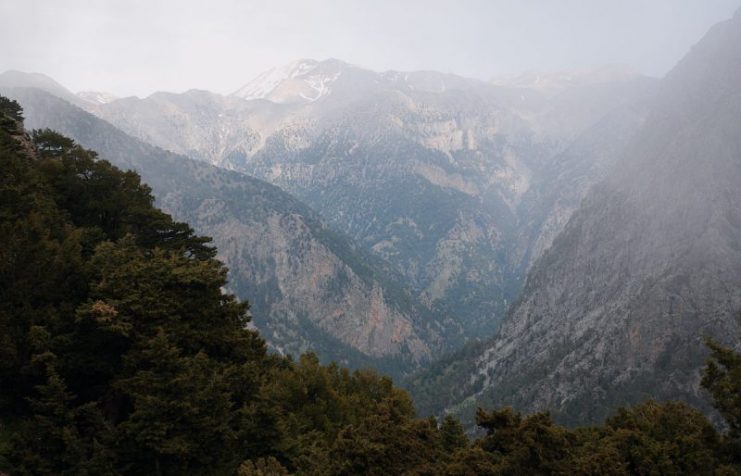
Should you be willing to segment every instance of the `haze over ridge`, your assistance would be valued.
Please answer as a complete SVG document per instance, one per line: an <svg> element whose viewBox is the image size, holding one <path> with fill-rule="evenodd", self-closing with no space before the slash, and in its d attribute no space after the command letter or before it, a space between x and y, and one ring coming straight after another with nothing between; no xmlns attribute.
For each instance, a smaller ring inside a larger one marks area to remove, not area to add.
<svg viewBox="0 0 741 476"><path fill-rule="evenodd" d="M44 72L76 91L103 90L122 96L146 96L157 90L180 91L196 88L228 93L265 70L302 58L337 58L375 70L434 70L483 79L535 70L549 71L582 69L602 64L629 63L644 74L661 77L712 24L729 16L739 4L738 0L627 1L610 3L581 0L546 3L467 0L463 2L404 2L404 9L389 1L363 3L329 0L307 3L289 1L275 2L219 0L205 8L193 1L180 2L177 9L163 1L103 2L29 0L0 4L0 40L15 47L0 56L0 72L9 69Z"/></svg>

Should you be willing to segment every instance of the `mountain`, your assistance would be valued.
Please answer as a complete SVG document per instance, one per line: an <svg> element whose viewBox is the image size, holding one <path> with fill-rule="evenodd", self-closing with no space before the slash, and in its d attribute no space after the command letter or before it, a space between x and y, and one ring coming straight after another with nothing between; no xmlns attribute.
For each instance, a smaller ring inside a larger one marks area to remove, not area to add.
<svg viewBox="0 0 741 476"><path fill-rule="evenodd" d="M469 412L478 405L511 405L526 412L551 408L559 419L570 424L597 421L615 407L646 399L680 399L708 409L699 384L699 374L705 358L704 336L710 336L739 348L741 332L741 76L741 10L730 20L715 26L662 81L644 124L626 145L607 177L591 190L551 246L533 265L522 295L492 340L437 366L432 372L416 379L417 391L424 394L440 384L455 388L455 397L446 401L428 399L427 411Z"/></svg>
<svg viewBox="0 0 741 476"><path fill-rule="evenodd" d="M629 469L652 474L738 474L741 470L741 454L738 450L741 380L741 355L715 344L702 383L725 418L729 429L718 432L700 412L680 402L649 402L620 410L602 425L571 430L554 424L547 413L523 416L509 408L478 411L477 423L486 434L471 442L457 418L418 418L407 394L370 368L353 372L334 363L323 367L311 353L295 359L267 354L264 339L248 327L247 307L225 291L227 270L214 256L217 250L190 228L155 207L151 190L135 172L120 170L57 132L46 130L29 135L23 125L23 111L19 104L0 95L0 294L1 362L0 369L0 473L5 474L69 474L130 475L155 474L332 474L629 474Z"/></svg>
<svg viewBox="0 0 741 476"><path fill-rule="evenodd" d="M590 185L602 178L603 165L588 165L591 156L613 157L603 153L599 140L592 141L595 150L581 150L582 166L569 166L559 162L569 154L569 146L601 121L610 134L610 113L618 121L642 121L644 98L652 94L654 82L647 78L618 72L603 72L598 78L570 83L557 90L503 86L436 72L376 72L333 59L324 61L302 60L265 72L228 97L196 90L181 94L157 93L144 99L127 98L87 108L131 135L166 149L265 180L284 189L317 210L333 228L343 232L394 268L415 290L416 298L433 306L455 309L468 339L491 334L522 287L526 269L550 243ZM554 209L547 200L559 201L559 192L568 196L569 205ZM553 183L547 175L559 169L559 181ZM630 124L617 124L616 129L631 128Z"/></svg>
<svg viewBox="0 0 741 476"><path fill-rule="evenodd" d="M566 224L592 186L607 176L611 168L618 160L625 146L639 130L646 116L650 100L643 102L635 102L616 108L579 135L546 165L540 169L527 193L523 197L518 212L522 218L518 230L521 271L526 272L536 259L547 250Z"/></svg>
<svg viewBox="0 0 741 476"><path fill-rule="evenodd" d="M357 367L371 365L395 375L411 371L438 355L456 335L456 327L450 318L445 319L417 301L398 276L386 269L384 263L360 249L348 238L331 230L310 208L279 189L262 181L155 148L125 134L106 122L40 89L14 88L3 91L23 104L28 128L51 128L66 134L120 167L135 169L151 185L159 205L178 219L189 222L198 232L213 236L221 260L230 267L229 288L243 299L249 299L255 316L254 322L274 349L295 355L306 350L315 350L324 360L333 360Z"/></svg>
<svg viewBox="0 0 741 476"><path fill-rule="evenodd" d="M270 69L249 82L230 95L246 100L263 99L278 103L303 103L317 101L331 92L332 85L343 73L343 64L337 60L324 62L308 59L296 61L282 67Z"/></svg>
<svg viewBox="0 0 741 476"><path fill-rule="evenodd" d="M98 91L81 91L76 93L78 97L93 104L104 104L109 103L120 98L110 93Z"/></svg>
<svg viewBox="0 0 741 476"><path fill-rule="evenodd" d="M562 91L577 86L613 82L618 79L629 80L640 77L640 73L633 68L627 65L614 64L578 71L568 71L552 72L530 71L516 76L492 78L491 83L500 86L546 91Z"/></svg>
<svg viewBox="0 0 741 476"><path fill-rule="evenodd" d="M235 98L231 98L200 90L191 90L181 94L158 92L143 100L136 97L129 97L102 104L87 103L84 108L118 127L125 132L144 141L183 155L230 169L238 169L219 159L235 150L251 150L259 146L261 140L256 128L256 123L271 128L272 118L281 107L265 101L248 102Z"/></svg>
<svg viewBox="0 0 741 476"><path fill-rule="evenodd" d="M0 74L0 88L9 88L19 86L37 88L46 91L71 103L80 107L86 107L87 101L80 97L74 94L49 76L39 73L29 73L13 70L9 70Z"/></svg>

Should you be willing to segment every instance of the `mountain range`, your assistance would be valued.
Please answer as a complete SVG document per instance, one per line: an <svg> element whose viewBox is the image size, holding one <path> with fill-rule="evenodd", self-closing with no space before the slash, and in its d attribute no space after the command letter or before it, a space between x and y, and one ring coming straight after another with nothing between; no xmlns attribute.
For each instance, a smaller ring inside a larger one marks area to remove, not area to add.
<svg viewBox="0 0 741 476"><path fill-rule="evenodd" d="M530 412L549 408L565 423L599 421L613 407L645 398L681 398L705 408L698 384L706 334L727 342L739 333L741 264L740 168L741 14L717 26L660 82L621 67L483 81L434 72L377 72L336 60L302 60L265 72L227 96L200 90L123 98L92 92L74 94L44 75L9 72L0 75L0 92L20 100L30 127L54 127L122 167L136 168L151 185L161 208L213 238L230 270L231 290L252 302L255 322L273 348L286 354L315 348L322 358L354 366L372 365L406 380L423 412L471 415L478 405L511 405Z"/></svg>
<svg viewBox="0 0 741 476"><path fill-rule="evenodd" d="M182 94L156 93L144 99L127 98L102 104L90 103L86 109L132 135L159 147L262 179L285 190L316 210L330 225L388 263L410 283L420 301L454 310L467 340L494 332L509 303L518 295L529 265L550 243L590 184L602 177L602 162L609 161L608 136L588 141L589 130L598 126L626 136L642 119L644 99L652 90L654 81L622 69L603 69L601 74L582 74L584 80L565 82L547 90L533 86L505 86L433 72L375 72L336 60L301 60L259 76L229 96L194 90ZM571 145L594 148L582 153L587 160L579 164L566 156ZM564 191L564 197L545 196L548 188ZM552 182L553 168L559 169L558 181Z"/></svg>
<svg viewBox="0 0 741 476"><path fill-rule="evenodd" d="M654 81L620 70L543 91L534 87L502 86L434 72L377 73L336 60L319 61L303 60L258 77L228 97L197 90L182 94L156 93L147 98L113 99L111 94L87 93L75 95L45 75L10 72L0 75L0 86L40 88L113 124L123 132L157 147L276 184L318 212L334 232L348 237L355 250L375 262L407 290L403 294L437 317L426 319L446 323L435 351L456 349L463 341L493 332L510 301L516 296L531 261L549 244L590 184L599 178L604 168L598 164L610 161L605 135L589 142L590 129L600 127L626 135L639 123L643 111L640 99L649 93ZM27 106L31 127L55 127L104 154L118 153L56 122L48 122L42 110ZM547 178L557 166L565 187L555 187ZM571 158L570 145L585 148L582 162ZM162 203L177 217L197 224L197 219ZM306 88L323 83L323 97L310 96ZM267 294L241 295L258 302ZM235 273L239 272L233 260L226 260ZM218 240L222 234L204 229ZM156 185L158 177L144 176ZM587 108L582 97L592 98ZM570 117L568 125L558 117Z"/></svg>

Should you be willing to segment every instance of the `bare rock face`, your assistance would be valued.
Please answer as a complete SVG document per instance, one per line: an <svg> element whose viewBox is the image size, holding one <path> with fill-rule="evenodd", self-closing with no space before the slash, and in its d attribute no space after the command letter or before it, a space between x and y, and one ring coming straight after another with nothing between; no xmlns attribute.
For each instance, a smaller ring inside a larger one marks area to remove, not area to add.
<svg viewBox="0 0 741 476"><path fill-rule="evenodd" d="M267 335L281 351L293 353L313 348L311 340L296 330L304 326L311 326L334 337L343 344L373 358L398 357L407 352L415 365L433 359L432 350L441 346L441 338L433 334L431 342L423 341L417 333L414 317L391 302L379 281L364 279L325 242L315 236L314 224L298 213L285 213L275 210L258 222L246 222L229 209L230 205L222 200L212 199L203 201L197 209L190 211L184 208L190 200L177 193L164 196L162 200L163 207L189 219L189 223L201 230L211 230L220 258L240 273L233 273L231 284L240 295L256 297L253 301L261 311L255 322L264 325Z"/></svg>
<svg viewBox="0 0 741 476"><path fill-rule="evenodd" d="M652 81L622 70L604 70L557 80L554 87L541 87L542 80L494 84L433 72L374 72L338 61L301 60L264 73L228 97L197 90L181 94L157 93L145 99L127 98L88 108L130 134L161 147L229 169L241 171L281 187L318 211L330 224L384 260L410 283L419 299L431 305L453 309L468 339L491 334L520 290L527 270L562 228L590 186L602 177L602 167L614 158L598 140L585 140L584 135L603 120L605 131L622 120L626 129L641 121L641 108L614 120L605 117L617 109L630 109L651 90ZM569 155L573 141L582 143L576 159Z"/></svg>
<svg viewBox="0 0 741 476"><path fill-rule="evenodd" d="M213 237L219 256L229 267L229 288L239 296L250 301L255 323L275 350L292 354L314 349L324 360L334 360L354 367L371 365L396 376L415 370L447 348L452 337L461 333L453 320L420 303L395 274L387 269L382 261L361 249L345 236L330 229L310 208L276 187L250 177L157 149L127 135L93 115L38 89L11 89L5 92L23 105L29 128L52 128L73 138L84 146L98 151L102 157L121 167L135 169L152 188L160 206L179 220L186 221L200 233Z"/></svg>
<svg viewBox="0 0 741 476"><path fill-rule="evenodd" d="M600 420L611 408L649 398L681 399L707 409L708 404L699 387L699 374L706 354L702 340L706 335L738 347L741 333L741 203L741 14L714 27L659 85L660 92L645 123L630 142L608 177L591 191L550 248L534 264L521 297L494 338L479 351L454 364L466 368L457 401L442 405L463 412L477 405L513 405L523 411L550 409L566 423L582 423Z"/></svg>

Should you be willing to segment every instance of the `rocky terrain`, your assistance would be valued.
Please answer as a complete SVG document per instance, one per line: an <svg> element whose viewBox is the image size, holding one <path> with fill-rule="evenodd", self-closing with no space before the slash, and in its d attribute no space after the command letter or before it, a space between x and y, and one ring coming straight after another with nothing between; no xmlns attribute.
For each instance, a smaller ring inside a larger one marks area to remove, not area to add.
<svg viewBox="0 0 741 476"><path fill-rule="evenodd" d="M302 60L264 73L228 97L196 90L181 94L157 93L144 99L127 98L105 103L89 103L86 108L132 135L166 149L263 179L284 189L317 210L333 228L348 235L403 275L421 301L455 310L467 338L491 334L522 286L527 269L558 233L590 185L599 180L612 157L609 144L626 136L642 119L644 98L652 93L653 81L625 69L611 68L569 76L525 78L490 83L433 72L375 72L336 60ZM589 132L600 127L608 136Z"/></svg>
<svg viewBox="0 0 741 476"><path fill-rule="evenodd" d="M451 411L469 414L478 405L513 405L523 411L550 409L565 423L586 423L601 420L613 407L648 399L680 399L707 409L707 401L699 386L699 373L707 353L702 339L707 336L738 346L741 324L741 156L741 12L731 20L715 26L662 81L648 117L623 150L607 177L591 190L548 250L535 262L522 295L493 339L436 365L434 369L414 382L418 393L427 396L434 387L454 388L452 395L425 400L428 412Z"/></svg>

